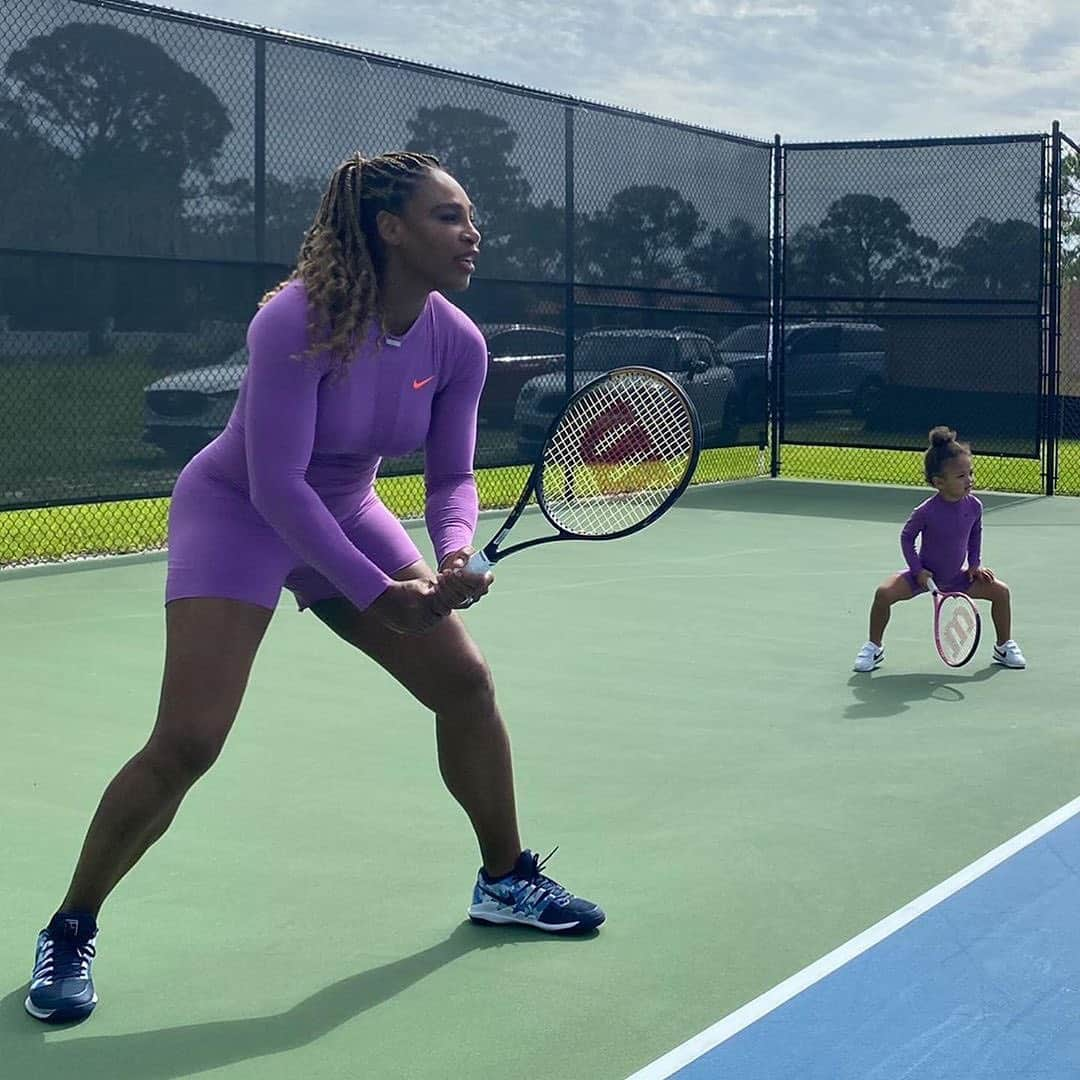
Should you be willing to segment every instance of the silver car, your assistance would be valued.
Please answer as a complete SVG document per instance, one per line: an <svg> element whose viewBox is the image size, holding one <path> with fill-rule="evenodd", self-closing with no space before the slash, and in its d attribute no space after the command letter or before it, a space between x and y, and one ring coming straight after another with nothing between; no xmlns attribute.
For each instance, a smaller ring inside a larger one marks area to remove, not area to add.
<svg viewBox="0 0 1080 1080"><path fill-rule="evenodd" d="M231 414L247 366L248 354L246 346L236 350L224 363L180 371L157 380L144 389L144 440L161 448L173 464L184 464L224 428Z"/></svg>
<svg viewBox="0 0 1080 1080"><path fill-rule="evenodd" d="M601 374L618 367L636 365L653 368L667 373L685 390L697 409L706 447L732 443L737 435L737 417L733 407L735 380L732 371L718 359L712 340L698 332L683 330L600 330L584 334L576 343L574 361L574 391ZM568 399L564 372L532 378L525 383L516 399L515 418L519 453L524 460L533 460L538 456L549 427Z"/></svg>

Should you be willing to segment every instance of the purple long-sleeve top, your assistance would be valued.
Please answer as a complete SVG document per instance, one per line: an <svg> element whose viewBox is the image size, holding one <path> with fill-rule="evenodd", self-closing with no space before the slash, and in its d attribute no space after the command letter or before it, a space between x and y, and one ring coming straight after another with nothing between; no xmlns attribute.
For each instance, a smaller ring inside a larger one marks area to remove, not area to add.
<svg viewBox="0 0 1080 1080"><path fill-rule="evenodd" d="M979 499L969 493L959 500L951 502L943 498L939 492L915 508L905 523L900 536L901 549L909 570L916 574L925 569L930 571L935 580L943 583L956 579L963 571L966 558L968 568L979 566L981 558L982 521L982 505ZM916 538L921 538L917 549Z"/></svg>
<svg viewBox="0 0 1080 1080"><path fill-rule="evenodd" d="M487 350L482 334L468 317L438 293L431 293L418 319L404 335L377 346L376 329L355 352L343 376L326 354L302 358L309 345L307 298L303 283L293 281L258 311L248 329L249 363L229 425L211 449L214 471L247 493L253 507L303 561L320 572L363 610L390 585L390 578L348 540L339 522L371 496L381 458L424 449L426 491L425 520L438 560L471 542L479 511L473 468L478 404L486 376Z"/></svg>

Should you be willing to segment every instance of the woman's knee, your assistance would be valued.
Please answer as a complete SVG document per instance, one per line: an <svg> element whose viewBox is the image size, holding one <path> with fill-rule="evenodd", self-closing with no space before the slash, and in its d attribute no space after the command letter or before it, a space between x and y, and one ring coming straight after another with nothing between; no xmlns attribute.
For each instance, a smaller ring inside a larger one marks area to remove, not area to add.
<svg viewBox="0 0 1080 1080"><path fill-rule="evenodd" d="M141 755L168 786L185 789L193 784L213 766L219 756L224 744L224 735L206 731L198 732L186 731L182 733L153 733Z"/></svg>
<svg viewBox="0 0 1080 1080"><path fill-rule="evenodd" d="M440 682L437 694L438 700L432 703L437 713L463 709L470 711L487 709L494 705L495 695L494 681L489 665L478 652L469 652L455 663Z"/></svg>

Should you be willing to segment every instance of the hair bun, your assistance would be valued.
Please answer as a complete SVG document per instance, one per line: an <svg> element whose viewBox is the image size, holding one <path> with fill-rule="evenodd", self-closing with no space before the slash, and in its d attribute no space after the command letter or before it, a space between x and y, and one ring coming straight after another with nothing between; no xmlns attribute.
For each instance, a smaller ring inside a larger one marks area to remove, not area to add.
<svg viewBox="0 0 1080 1080"><path fill-rule="evenodd" d="M944 445L956 441L956 432L943 424L932 429L929 433L930 446L936 446Z"/></svg>

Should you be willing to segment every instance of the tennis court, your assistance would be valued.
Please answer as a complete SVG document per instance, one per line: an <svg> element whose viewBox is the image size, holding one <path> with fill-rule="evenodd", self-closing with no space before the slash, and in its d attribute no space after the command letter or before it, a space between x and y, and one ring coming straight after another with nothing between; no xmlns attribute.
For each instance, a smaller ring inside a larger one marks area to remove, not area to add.
<svg viewBox="0 0 1080 1080"><path fill-rule="evenodd" d="M1076 798L1075 666L1071 649L1080 504L1068 499L985 494L984 558L1013 588L1016 633L1030 664L1024 672L991 667L989 633L968 668L944 668L931 643L928 602L899 605L889 628L886 665L868 677L851 673L874 585L901 562L896 536L919 490L777 479L693 488L660 524L623 542L542 546L505 564L493 595L465 617L492 664L514 743L524 841L543 854L558 844L551 873L608 910L608 922L594 938L564 940L469 925L464 915L477 862L469 826L438 780L431 719L381 672L284 601L258 659L247 700L221 760L190 795L168 835L131 874L103 911L95 976L102 1002L88 1024L51 1031L21 1011L35 934L60 897L102 787L149 731L160 673L164 563L157 556L5 573L0 605L5 667L0 802L6 844L0 922L0 1072L14 1078L269 1078L537 1076L620 1080L630 1075L716 1077L1076 1076L1080 955L1067 930L1076 907L1080 841L1068 809L984 875L833 964L811 970L802 994L773 990ZM712 1026L757 1001L725 1030Z"/></svg>

